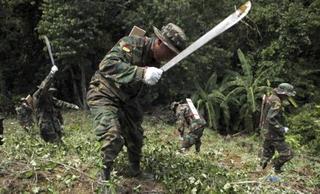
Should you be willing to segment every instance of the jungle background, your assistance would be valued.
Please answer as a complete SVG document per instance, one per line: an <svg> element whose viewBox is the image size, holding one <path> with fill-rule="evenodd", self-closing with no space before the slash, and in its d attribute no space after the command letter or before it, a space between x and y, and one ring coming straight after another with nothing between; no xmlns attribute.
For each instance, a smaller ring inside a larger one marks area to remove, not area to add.
<svg viewBox="0 0 320 194"><path fill-rule="evenodd" d="M241 0L214 1L210 0L104 0L37 0L1 0L0 5L0 112L8 118L5 122L8 138L5 149L1 150L1 158L8 158L12 160L2 160L1 166L7 165L8 169L1 167L0 175L8 173L20 180L30 180L18 191L42 192L41 184L34 184L34 177L43 171L53 169L52 172L62 170L68 175L63 188L73 188L73 183L87 176L73 174L72 168L63 161L74 161L51 150L58 149L64 151L73 150L74 157L78 157L72 165L81 166L80 162L91 165L84 167L81 172L99 167L98 152L94 157L91 152L97 152L93 137L89 136L87 141L83 135L90 134L85 97L87 86L100 61L111 47L122 37L128 34L135 24L147 31L147 36L153 36L152 26L160 27L170 22L176 23L185 30L190 44L225 18L245 1ZM176 171L186 163L187 159L176 158L177 164L170 163L174 153L167 145L157 147L155 138L158 132L150 132L151 147L146 148L146 167L157 171L163 188L170 193L209 191L235 191L239 185L228 183L248 175L248 170L243 174L220 169L223 162L214 160L229 155L220 150L236 149L232 147L223 147L230 143L235 147L242 145L247 152L257 151L260 130L258 126L262 94L269 92L281 82L288 82L295 86L297 93L295 100L297 107L287 106L289 129L287 140L304 160L299 163L301 171L290 164L292 177L283 178L288 182L300 177L302 183L291 187L294 191L318 193L319 189L320 118L320 78L320 43L320 0L254 0L252 9L244 20L210 42L164 74L157 86L150 88L143 100L148 117L146 126L160 126L159 129L170 128L170 119L162 116L172 101L191 97L208 122L207 135L207 147L220 141L219 148L215 145L200 156L190 155L187 173ZM88 143L72 145L75 140L70 137L70 148L55 148L40 141L24 137L14 119L14 107L21 98L33 93L50 70L51 63L42 38L43 34L47 36L51 43L56 63L59 68L54 84L59 89L58 98L78 104L85 111L79 114L66 113L73 122L66 127L66 133L74 134L74 130L84 133L78 136ZM214 168L223 178L212 177L205 173L198 172L191 177L199 161L205 169L217 164ZM57 161L48 163L53 166L46 166L43 157L48 153L56 156ZM160 165L153 166L156 160L160 160L163 165L177 173L167 171L160 173ZM44 175L44 180L50 180L53 185L47 192L59 191L51 178ZM240 191L260 191L255 187L241 187ZM20 166L27 168L17 175L14 166ZM1 184L5 192L16 187L6 184ZM190 180L189 184L177 181L179 176ZM216 161L209 164L204 161L208 158ZM251 171L257 162L249 163ZM151 107L157 107L157 114L153 113ZM16 155L17 149L27 152ZM139 192L142 188L137 185L134 191ZM283 185L278 187L280 192L286 189ZM33 148L39 151L29 155ZM239 163L244 164L243 156L236 156L242 158ZM255 158L256 152L247 158ZM306 177L312 182L303 182ZM237 164L237 159L232 158L233 163ZM80 118L77 123L73 118ZM28 143L21 144L22 139ZM64 178L54 177L60 181ZM120 156L119 163L124 159ZM86 154L92 157L84 158ZM28 161L24 166L22 161ZM258 188L262 185L259 181Z"/></svg>

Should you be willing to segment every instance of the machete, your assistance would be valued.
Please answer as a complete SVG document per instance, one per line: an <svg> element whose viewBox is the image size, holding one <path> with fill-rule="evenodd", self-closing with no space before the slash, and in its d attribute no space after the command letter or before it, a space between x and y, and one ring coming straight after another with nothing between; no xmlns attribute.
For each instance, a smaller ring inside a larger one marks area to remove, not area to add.
<svg viewBox="0 0 320 194"><path fill-rule="evenodd" d="M47 37L47 36L44 35L43 37L45 41L45 43L47 47L47 49L49 53L50 58L53 66L55 66L55 62L54 61L52 52L49 40Z"/></svg>

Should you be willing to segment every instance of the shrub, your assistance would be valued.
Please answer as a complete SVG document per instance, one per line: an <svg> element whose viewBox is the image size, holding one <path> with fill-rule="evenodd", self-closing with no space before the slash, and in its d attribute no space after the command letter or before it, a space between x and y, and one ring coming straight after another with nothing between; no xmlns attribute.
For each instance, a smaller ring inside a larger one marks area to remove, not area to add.
<svg viewBox="0 0 320 194"><path fill-rule="evenodd" d="M320 105L310 104L308 104L301 108L301 109L298 113L292 116L288 119L289 125L291 129L291 133L296 136L302 146L304 145L308 146L311 150L313 152L318 155L320 155Z"/></svg>

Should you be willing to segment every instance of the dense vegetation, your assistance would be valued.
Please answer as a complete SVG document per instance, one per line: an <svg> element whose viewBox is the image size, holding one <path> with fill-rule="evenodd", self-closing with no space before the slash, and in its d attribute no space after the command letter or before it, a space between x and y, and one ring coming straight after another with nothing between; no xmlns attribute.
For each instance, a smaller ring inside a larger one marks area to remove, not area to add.
<svg viewBox="0 0 320 194"><path fill-rule="evenodd" d="M289 172L294 174L284 181L291 181L298 177L302 183L292 186L293 191L302 185L306 188L303 192L318 192L312 189L320 186L314 183L319 182L319 165L314 158L320 156L320 78L320 45L320 0L254 0L251 12L243 21L213 40L166 73L157 86L151 88L143 100L147 110L151 106L164 106L175 100L191 97L207 120L212 133L218 132L224 135L246 133L252 135L259 134L258 124L262 94L270 92L272 88L283 82L293 83L297 91L296 101L298 108L287 107L288 118L290 131L287 140L299 153L307 152L304 159L296 163L302 156L289 165ZM14 107L20 97L34 92L37 86L49 71L51 65L42 36L47 35L51 42L55 59L59 69L54 85L59 89L58 97L87 109L85 96L88 83L100 60L119 38L128 34L134 24L147 30L147 35L152 37L152 26L160 27L170 22L176 23L183 28L188 36L189 44L209 30L232 12L235 6L239 6L244 0L227 0L223 1L193 0L69 0L1 0L0 5L0 113L9 117L14 114ZM99 168L98 146L90 132L87 115L74 116L81 121L71 120L66 137L67 147L57 147L45 144L40 140L31 138L18 128L14 120L5 121L8 132L6 149L1 151L1 158L9 158L1 162L1 167L7 166L12 176L27 181L17 190L30 189L42 189L42 181L29 184L45 171L52 171L54 175L45 174L42 178L52 183L52 192L61 189L67 191L74 184L84 184L85 189L91 189L91 185L100 185L86 174ZM226 143L214 134L205 137L209 148L201 157L192 155L190 164L183 158L173 159L175 145L166 145L156 146L156 139L152 138L158 134L153 131L146 147L145 167L153 169L157 174L159 183L156 187L178 193L199 188L210 191L229 190L262 189L260 182L257 187L235 184L225 185L239 179L246 179L249 171L256 165L257 161L248 162L248 168L236 174L221 167L218 159L221 150L211 145L212 142ZM180 174L181 162L189 167L184 174ZM188 185L179 182L177 177L182 177L191 181ZM207 177L209 173L202 173L208 168L218 177ZM54 155L54 161L48 161L44 153ZM248 141L254 144L253 137L249 136L239 141ZM204 160L212 157L217 159L212 165ZM170 169L161 174L159 170L161 166ZM55 185L58 179L63 179L64 185ZM200 165L203 170L195 172L196 165ZM238 140L228 142L237 147ZM81 164L81 173L74 169ZM169 128L158 122L157 127ZM311 164L304 164L309 156ZM307 165L312 166L312 172L307 170ZM21 154L13 154L18 150L23 150ZM311 175L310 182L304 179ZM73 159L65 156L71 153ZM153 165L162 160L161 165ZM80 134L76 137L67 135ZM281 193L283 185L278 188ZM15 169L22 165L23 169ZM119 162L124 160L122 155ZM240 157L254 157L250 155ZM78 179L85 180L79 183Z"/></svg>

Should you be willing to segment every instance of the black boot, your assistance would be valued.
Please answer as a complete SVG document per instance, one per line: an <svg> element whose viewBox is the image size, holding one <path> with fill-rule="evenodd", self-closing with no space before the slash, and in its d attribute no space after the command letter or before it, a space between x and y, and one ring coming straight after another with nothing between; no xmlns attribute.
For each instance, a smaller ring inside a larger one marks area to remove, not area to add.
<svg viewBox="0 0 320 194"><path fill-rule="evenodd" d="M102 181L106 181L110 179L110 177L112 169L112 163L106 163L104 168L102 169L100 177Z"/></svg>
<svg viewBox="0 0 320 194"><path fill-rule="evenodd" d="M283 172L281 169L281 166L274 166L274 172L277 174L279 174Z"/></svg>
<svg viewBox="0 0 320 194"><path fill-rule="evenodd" d="M129 177L136 177L140 175L142 173L140 167L140 162L133 162L131 163L130 164L128 174Z"/></svg>
<svg viewBox="0 0 320 194"><path fill-rule="evenodd" d="M260 165L262 169L265 169L268 163L268 161L264 160L260 162Z"/></svg>
<svg viewBox="0 0 320 194"><path fill-rule="evenodd" d="M153 180L154 178L153 174L149 173L142 172L140 166L140 162L134 162L130 163L130 166L128 174L131 177L135 177L146 180Z"/></svg>

